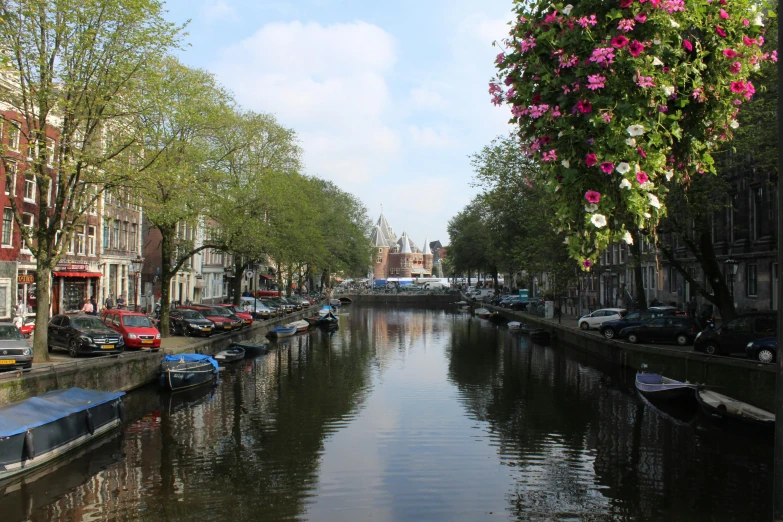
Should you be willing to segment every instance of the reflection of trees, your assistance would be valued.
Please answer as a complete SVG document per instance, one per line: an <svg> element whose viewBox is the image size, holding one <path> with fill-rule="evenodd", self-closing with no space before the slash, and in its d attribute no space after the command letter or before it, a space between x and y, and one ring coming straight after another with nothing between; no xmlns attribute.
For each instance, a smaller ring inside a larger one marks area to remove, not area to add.
<svg viewBox="0 0 783 522"><path fill-rule="evenodd" d="M477 321L455 323L449 351L449 373L469 414L488 423L502 462L516 469L515 483L508 495L511 509L518 518L572 516L609 516L613 519L703 519L713 517L720 520L768 518L771 495L770 469L771 451L768 445L749 442L715 429L675 425L645 406L626 385L618 384L626 375L595 370L596 361L566 348L548 348L527 344Z"/></svg>

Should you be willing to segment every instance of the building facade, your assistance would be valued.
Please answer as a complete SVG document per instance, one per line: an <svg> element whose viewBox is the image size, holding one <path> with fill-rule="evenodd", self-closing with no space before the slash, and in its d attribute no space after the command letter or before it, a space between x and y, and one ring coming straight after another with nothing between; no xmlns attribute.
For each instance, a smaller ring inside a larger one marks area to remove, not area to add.
<svg viewBox="0 0 783 522"><path fill-rule="evenodd" d="M409 237L405 231L398 240L383 214L381 214L371 235L371 240L374 250L373 256L374 262L372 269L373 278L377 282L391 279L427 277L431 277L433 268L433 256L429 244L425 238L423 251L418 248Z"/></svg>

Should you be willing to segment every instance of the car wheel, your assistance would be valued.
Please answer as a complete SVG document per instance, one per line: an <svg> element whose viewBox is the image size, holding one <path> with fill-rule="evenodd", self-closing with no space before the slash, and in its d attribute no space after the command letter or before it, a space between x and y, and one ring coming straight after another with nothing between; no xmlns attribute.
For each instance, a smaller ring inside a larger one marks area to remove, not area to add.
<svg viewBox="0 0 783 522"><path fill-rule="evenodd" d="M775 353L769 349L765 348L758 351L756 355L757 360L763 363L771 363L775 361Z"/></svg>
<svg viewBox="0 0 783 522"><path fill-rule="evenodd" d="M606 328L603 332L604 337L608 339L613 339L616 335L614 330L611 328Z"/></svg>
<svg viewBox="0 0 783 522"><path fill-rule="evenodd" d="M78 353L78 347L79 341L75 339L71 339L69 342L68 348L68 352L71 357L77 357Z"/></svg>
<svg viewBox="0 0 783 522"><path fill-rule="evenodd" d="M718 352L717 346L711 343L707 344L704 348L705 353L709 354L710 355L716 355Z"/></svg>
<svg viewBox="0 0 783 522"><path fill-rule="evenodd" d="M630 333L627 338L628 342L635 344L639 342L639 339L637 334L635 333Z"/></svg>
<svg viewBox="0 0 783 522"><path fill-rule="evenodd" d="M683 334L680 334L676 336L676 343L680 346L684 346L688 344L688 336L687 336Z"/></svg>
<svg viewBox="0 0 783 522"><path fill-rule="evenodd" d="M589 327L589 323L585 322L583 322L579 324L580 328L580 329L585 330L589 330L590 326Z"/></svg>

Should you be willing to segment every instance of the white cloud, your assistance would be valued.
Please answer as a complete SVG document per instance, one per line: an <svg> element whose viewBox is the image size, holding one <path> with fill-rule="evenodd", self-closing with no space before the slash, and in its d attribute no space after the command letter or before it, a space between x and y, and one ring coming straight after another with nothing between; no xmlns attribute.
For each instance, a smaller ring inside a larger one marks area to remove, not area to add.
<svg viewBox="0 0 783 522"><path fill-rule="evenodd" d="M411 90L410 94L414 105L418 108L429 109L438 109L446 107L447 104L440 92L429 86L421 86Z"/></svg>
<svg viewBox="0 0 783 522"><path fill-rule="evenodd" d="M430 127L409 126L409 134L414 146L422 148L450 148L456 144L455 140L449 137L447 131L438 131Z"/></svg>
<svg viewBox="0 0 783 522"><path fill-rule="evenodd" d="M483 13L474 13L463 20L460 29L461 33L472 36L473 38L483 42L488 45L495 41L499 42L508 36L511 28L507 23L514 18L511 12L507 17L499 18L492 18Z"/></svg>
<svg viewBox="0 0 783 522"><path fill-rule="evenodd" d="M334 180L362 182L384 172L391 156L399 150L399 140L395 131L384 121L392 103L386 79L396 61L395 41L389 34L377 26L363 22L326 25L296 22L267 24L249 37L223 51L220 63L214 67L222 82L232 90L242 106L255 110L275 113L282 123L296 129L302 137L308 171Z"/></svg>
<svg viewBox="0 0 783 522"><path fill-rule="evenodd" d="M209 0L203 4L200 11L201 18L209 24L219 21L224 22L238 22L240 19L234 7L229 5L223 0Z"/></svg>

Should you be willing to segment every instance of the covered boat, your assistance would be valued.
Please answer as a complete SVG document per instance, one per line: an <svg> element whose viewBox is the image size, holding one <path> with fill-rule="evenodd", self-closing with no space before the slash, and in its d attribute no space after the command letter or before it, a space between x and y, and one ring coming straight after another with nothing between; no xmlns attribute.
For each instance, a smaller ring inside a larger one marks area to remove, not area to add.
<svg viewBox="0 0 783 522"><path fill-rule="evenodd" d="M318 322L318 326L324 328L338 328L339 322L338 317L334 314L330 312L320 318Z"/></svg>
<svg viewBox="0 0 783 522"><path fill-rule="evenodd" d="M206 355L186 353L188 354L166 355L161 363L161 386L174 391L193 387L212 382L217 379L219 369L217 361L211 357Z"/></svg>
<svg viewBox="0 0 783 522"><path fill-rule="evenodd" d="M336 314L337 312L335 308L329 305L324 305L319 311L318 313L320 318L328 314Z"/></svg>
<svg viewBox="0 0 783 522"><path fill-rule="evenodd" d="M656 373L648 373L643 371L637 372L635 382L637 390L649 399L656 400L692 400L696 389L698 385L689 383L685 383L668 378Z"/></svg>
<svg viewBox="0 0 783 522"><path fill-rule="evenodd" d="M120 426L124 417L124 407L121 398L125 392L107 392L74 388L52 391L42 395L0 407L0 482L39 467Z"/></svg>
<svg viewBox="0 0 783 522"><path fill-rule="evenodd" d="M708 415L737 423L744 424L751 427L774 427L775 421L775 415L770 412L724 395L708 389L700 387L697 391L696 398L702 410Z"/></svg>
<svg viewBox="0 0 783 522"><path fill-rule="evenodd" d="M225 350L219 352L214 355L213 358L218 361L219 364L224 363L229 363L237 361L244 359L245 355L245 350L242 348L235 345Z"/></svg>
<svg viewBox="0 0 783 522"><path fill-rule="evenodd" d="M268 336L272 337L281 338L293 336L297 330L295 326L288 326L278 325L268 332Z"/></svg>
<svg viewBox="0 0 783 522"><path fill-rule="evenodd" d="M286 325L287 326L292 326L296 327L298 333L299 332L303 332L308 330L310 326L309 322L305 320L299 320L294 322L293 322Z"/></svg>
<svg viewBox="0 0 783 522"><path fill-rule="evenodd" d="M488 309L484 308L480 308L475 310L475 315L483 319L487 319L493 314Z"/></svg>

